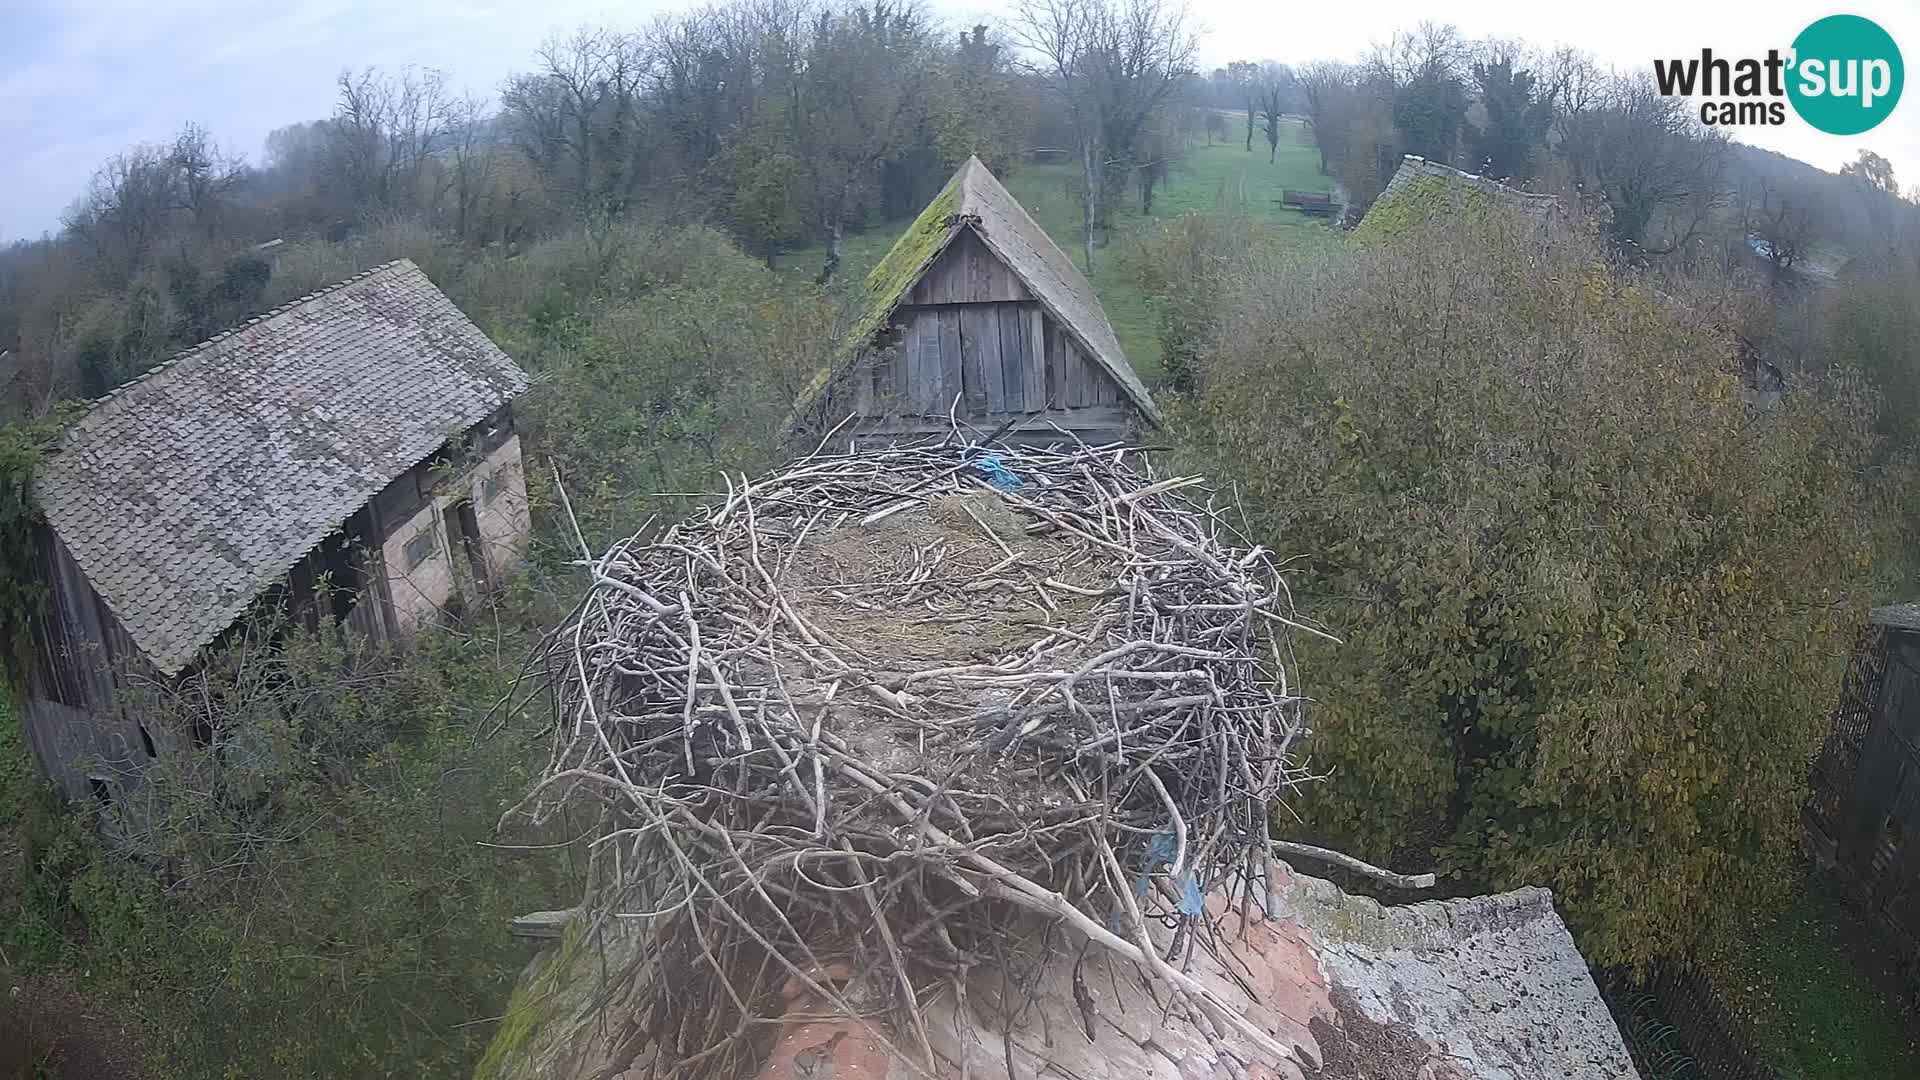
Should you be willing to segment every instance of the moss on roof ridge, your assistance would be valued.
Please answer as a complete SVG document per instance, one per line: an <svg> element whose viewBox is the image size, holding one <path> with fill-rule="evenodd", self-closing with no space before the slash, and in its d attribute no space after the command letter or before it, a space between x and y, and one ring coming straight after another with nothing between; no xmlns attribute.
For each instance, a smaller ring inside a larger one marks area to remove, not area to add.
<svg viewBox="0 0 1920 1080"><path fill-rule="evenodd" d="M943 249L953 233L962 200L964 179L967 169L962 167L927 205L868 274L865 283L868 299L849 337L856 346L880 328L899 302Z"/></svg>

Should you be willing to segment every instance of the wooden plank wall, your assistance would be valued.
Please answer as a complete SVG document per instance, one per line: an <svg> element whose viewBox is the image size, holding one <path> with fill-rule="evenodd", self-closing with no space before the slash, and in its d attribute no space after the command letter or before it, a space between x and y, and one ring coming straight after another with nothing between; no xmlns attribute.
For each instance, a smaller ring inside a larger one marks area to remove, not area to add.
<svg viewBox="0 0 1920 1080"><path fill-rule="evenodd" d="M914 306L1032 301L1033 297L1012 271L970 230L963 230L929 268L902 303Z"/></svg>
<svg viewBox="0 0 1920 1080"><path fill-rule="evenodd" d="M997 302L903 308L895 314L900 336L894 346L865 358L866 368L854 377L855 391L848 407L861 416L946 416L959 394L958 414L970 418L1004 417L1055 409L1087 408L1128 404L1123 388L1035 303Z"/></svg>
<svg viewBox="0 0 1920 1080"><path fill-rule="evenodd" d="M1132 408L1123 390L1044 309L1011 270L971 231L962 231L909 292L892 317L893 330L878 349L861 358L839 408L869 419L858 427L864 440L887 433L914 434L943 429L950 409L977 426L998 426L1008 419L1046 412L1060 426L1118 436L1130 429Z"/></svg>
<svg viewBox="0 0 1920 1080"><path fill-rule="evenodd" d="M82 798L91 792L90 777L126 778L142 769L165 732L148 733L119 706L115 673L131 666L138 670L147 668L138 650L52 530L42 525L33 530L42 579L48 585L48 599L34 626L35 652L25 710L28 740L45 773L67 798Z"/></svg>

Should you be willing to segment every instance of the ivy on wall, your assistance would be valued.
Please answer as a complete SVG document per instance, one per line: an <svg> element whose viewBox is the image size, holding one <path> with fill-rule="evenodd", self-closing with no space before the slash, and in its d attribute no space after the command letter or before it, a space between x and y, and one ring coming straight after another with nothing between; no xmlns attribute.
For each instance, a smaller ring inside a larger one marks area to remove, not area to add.
<svg viewBox="0 0 1920 1080"><path fill-rule="evenodd" d="M32 493L34 471L44 451L79 409L71 407L39 421L0 426L0 674L9 688L23 692L32 658L32 625L47 599L46 587L33 571L38 562L33 547L33 528L40 518Z"/></svg>

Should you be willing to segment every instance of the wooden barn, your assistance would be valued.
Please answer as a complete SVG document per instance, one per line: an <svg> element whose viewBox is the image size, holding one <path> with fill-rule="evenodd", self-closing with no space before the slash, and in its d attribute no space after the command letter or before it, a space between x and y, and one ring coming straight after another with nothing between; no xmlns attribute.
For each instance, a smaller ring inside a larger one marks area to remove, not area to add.
<svg viewBox="0 0 1920 1080"><path fill-rule="evenodd" d="M986 435L1011 422L1006 441L1061 441L1063 431L1092 445L1126 439L1161 418L1148 392L1131 367L1087 279L978 159L970 157L866 279L867 304L840 365L803 413L827 428L853 417L838 433L853 445L907 441L948 432L954 419Z"/></svg>
<svg viewBox="0 0 1920 1080"><path fill-rule="evenodd" d="M269 609L291 612L311 625L340 620L376 639L395 640L477 593L518 561L530 530L524 480L509 402L527 387L527 377L412 264L403 259L304 298L194 347L99 400L68 429L36 471L33 492L42 517L33 537L47 596L35 622L25 707L28 738L40 765L67 797L110 796L180 737L143 722L129 688L186 679L205 653L251 616Z"/></svg>
<svg viewBox="0 0 1920 1080"><path fill-rule="evenodd" d="M1920 602L1873 608L1844 681L1838 709L1813 770L1805 816L1809 842L1818 864L1831 869L1856 897L1870 929L1912 963L1920 967Z"/></svg>

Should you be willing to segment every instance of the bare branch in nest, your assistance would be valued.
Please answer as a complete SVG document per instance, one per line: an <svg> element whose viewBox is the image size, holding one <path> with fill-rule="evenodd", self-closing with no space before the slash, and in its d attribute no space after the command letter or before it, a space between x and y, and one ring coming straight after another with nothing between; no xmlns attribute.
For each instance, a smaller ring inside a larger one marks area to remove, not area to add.
<svg viewBox="0 0 1920 1080"><path fill-rule="evenodd" d="M1289 1051L1159 954L1148 928L1159 922L1210 948L1219 931L1198 900L1260 875L1271 857L1266 828L1271 807L1307 776L1288 756L1302 720L1288 634L1301 626L1273 560L1195 499L1198 477L1156 478L1121 448L1022 449L948 445L804 456L765 478L728 477L724 499L663 533L626 540L590 562L593 585L543 662L556 723L550 769L520 811L542 821L570 800L602 808L589 910L648 925L651 1037L676 1076L731 1076L765 1049L750 1037L789 985L908 1043L898 1057L921 1072L940 1068L916 999L933 986L967 987L970 971L1067 931L1122 960L1244 1050L1277 1060Z"/></svg>
<svg viewBox="0 0 1920 1080"><path fill-rule="evenodd" d="M1432 888L1436 882L1436 876L1431 873L1408 875L1383 869L1341 852L1291 841L1273 840L1271 844L1274 851L1280 855L1301 858L1340 867L1395 887L1410 890Z"/></svg>

